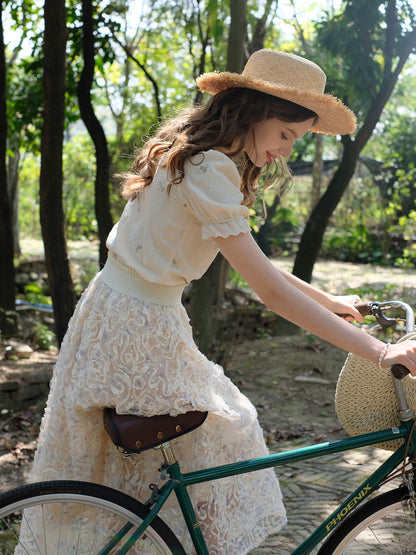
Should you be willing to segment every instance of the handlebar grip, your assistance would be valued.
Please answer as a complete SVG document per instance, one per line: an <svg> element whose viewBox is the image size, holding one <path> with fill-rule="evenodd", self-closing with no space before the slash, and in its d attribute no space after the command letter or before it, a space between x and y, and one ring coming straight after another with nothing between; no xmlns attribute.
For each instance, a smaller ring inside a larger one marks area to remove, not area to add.
<svg viewBox="0 0 416 555"><path fill-rule="evenodd" d="M354 305L354 306L363 316L370 315L372 314L371 309L371 307L372 303L365 302L361 302ZM349 314L338 314L338 316L343 317L347 317L352 315Z"/></svg>
<svg viewBox="0 0 416 555"><path fill-rule="evenodd" d="M354 305L357 310L364 316L369 315L373 314L372 313L371 309L372 303L365 302L361 302Z"/></svg>
<svg viewBox="0 0 416 555"><path fill-rule="evenodd" d="M406 375L410 374L410 371L404 366L400 364L394 364L391 368L392 373L395 378L400 380L403 379Z"/></svg>

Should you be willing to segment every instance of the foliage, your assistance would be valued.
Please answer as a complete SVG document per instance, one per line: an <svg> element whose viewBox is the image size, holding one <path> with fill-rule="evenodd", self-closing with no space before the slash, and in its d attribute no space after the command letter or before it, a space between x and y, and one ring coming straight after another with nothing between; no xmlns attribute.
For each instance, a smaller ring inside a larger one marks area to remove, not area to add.
<svg viewBox="0 0 416 555"><path fill-rule="evenodd" d="M25 297L28 302L36 304L42 304L50 306L53 304L50 297L45 295L41 288L35 283L30 283L24 287L25 293Z"/></svg>
<svg viewBox="0 0 416 555"><path fill-rule="evenodd" d="M194 78L202 71L225 69L229 13L229 2L183 0L167 3L161 0L148 0L142 3L101 0L96 3L96 80L94 86L94 104L107 133L113 162L112 174L127 171L135 149L157 125L154 92L142 68L146 68L157 82L163 118L168 117L195 99ZM416 126L414 101L415 74L410 65L400 82L364 155L378 161L377 170L363 174L362 167L356 174L351 187L331 220L322 254L352 260L412 265L414 260L413 244L415 187L415 143ZM248 45L254 37L261 21L266 26L264 46L299 52L301 48L310 48L311 54L328 72L328 89L345 98L361 116L376 91L368 85L370 77L380 79L383 61L380 57L386 2L357 0L342 2L342 10L325 13L308 12L308 20L300 30L298 18L310 8L291 1L294 18L281 11L277 2L267 1L261 6L249 0L247 5ZM8 52L9 65L8 72L8 104L10 141L20 143L22 158L19 180L20 199L19 222L21 235L39 235L38 196L39 162L37 156L42 118L41 86L42 56L42 15L39 3L32 0L6 2L10 24L18 38ZM96 224L94 211L94 149L88 138L80 131L75 89L82 65L81 48L80 2L69 0L67 8L68 42L66 140L64 150L64 199L68 237L74 239L96 237ZM307 178L296 178L291 192L279 204L272 220L270 236L274 253L292 253L309 214L309 182ZM311 134L296 143L292 161L313 161L314 147ZM400 0L397 4L402 34L414 25L413 13L407 2ZM118 180L112 180L112 209L116 218L125 204L120 199ZM340 146L336 138L325 138L325 158L339 158ZM251 223L255 233L265 218L260 197ZM401 49L401 38L396 38L393 51L394 57ZM270 207L274 197L272 191L265 196L266 206ZM295 40L282 34L293 25ZM394 246L393 256L389 259L389 249ZM327 53L330 46L334 59ZM30 48L21 48L24 41Z"/></svg>
<svg viewBox="0 0 416 555"><path fill-rule="evenodd" d="M25 153L21 165L19 176L19 231L22 236L40 237L41 233L40 229L39 210L39 179L40 169L39 165L40 161L38 157L31 153Z"/></svg>
<svg viewBox="0 0 416 555"><path fill-rule="evenodd" d="M74 240L82 238L91 239L95 237L97 232L97 223L95 218L94 203L94 184L95 172L93 160L94 160L94 150L91 142L84 134L75 136L73 140L65 144L63 154L64 174L63 197L66 219L66 225L68 232L68 238Z"/></svg>
<svg viewBox="0 0 416 555"><path fill-rule="evenodd" d="M364 299L375 300L373 301L384 299L394 299L397 289L396 283L388 283L382 282L378 287L378 284L368 285L364 285L345 290L344 293L346 295L352 294L357 295ZM374 318L369 316L368 322L374 323Z"/></svg>
<svg viewBox="0 0 416 555"><path fill-rule="evenodd" d="M8 89L10 92L7 97L7 102L9 139L12 144L16 144L28 151L39 153L40 149L40 133L42 122L42 97L41 82L39 79L39 64L33 58L29 57L18 62L9 67L8 72Z"/></svg>
<svg viewBox="0 0 416 555"><path fill-rule="evenodd" d="M376 234L367 229L365 225L359 224L355 227L345 228L337 231L329 229L325 237L323 247L321 252L322 256L343 261L379 264L383 261L384 257L379 238Z"/></svg>
<svg viewBox="0 0 416 555"><path fill-rule="evenodd" d="M406 224L406 218L412 219L410 214L416 207L416 189L414 185L416 180L416 145L414 139L416 132L416 122L414 102L414 89L416 85L415 64L412 65L407 73L406 78L399 82L396 92L386 109L382 124L377 134L377 150L375 154L381 161L378 174L374 178L386 202L386 208L393 226Z"/></svg>
<svg viewBox="0 0 416 555"><path fill-rule="evenodd" d="M63 153L64 173L63 197L65 209L68 239L93 238L96 233L96 225L94 207L94 163L93 148L86 134L73 136L73 139L65 144ZM38 158L28 153L24 158L20 172L19 195L19 228L22 236L40 236L38 179L40 170Z"/></svg>
<svg viewBox="0 0 416 555"><path fill-rule="evenodd" d="M344 148L339 167L330 182L327 189L316 205L303 231L292 273L306 281L310 281L314 264L317 259L329 221L350 183L360 155L370 138L381 116L383 110L411 53L416 47L415 15L407 1L376 1L369 3L362 0L345 1L343 13L322 25L318 37L325 48L330 58L326 67L330 68L330 76L334 79L341 77L345 84L345 92L342 96L348 104L354 107L361 121L353 140L350 135L343 137L342 142Z"/></svg>
<svg viewBox="0 0 416 555"><path fill-rule="evenodd" d="M416 150L414 139L416 131L416 123L413 92L416 81L414 73L415 64L409 64L408 69L385 108L384 115L365 151L365 156L358 166L352 187L347 191L333 217L330 229L325 237L323 254L334 256L341 252L343 259L395 265L399 267L413 267L415 263L414 241L416 236L415 215L416 190L415 186L416 172L415 168Z"/></svg>
<svg viewBox="0 0 416 555"><path fill-rule="evenodd" d="M404 247L402 255L396 261L395 265L400 268L412 268L416 267L416 243L413 239L408 245Z"/></svg>
<svg viewBox="0 0 416 555"><path fill-rule="evenodd" d="M39 324L34 336L34 340L36 344L40 350L48 350L55 344L56 338L54 332L50 330L47 326L43 324Z"/></svg>
<svg viewBox="0 0 416 555"><path fill-rule="evenodd" d="M93 146L88 136L84 132L71 136L64 146L63 155L64 172L63 199L65 209L67 233L68 239L73 240L86 239L90 240L96 237L97 228L95 216L94 201L94 189L95 163ZM25 155L21 165L19 189L19 228L22 236L31 236L40 237L39 204L38 184L39 176L39 159L30 153ZM122 205L119 192L115 181L113 195L113 206L117 214L121 213ZM126 170L126 167L116 171Z"/></svg>
<svg viewBox="0 0 416 555"><path fill-rule="evenodd" d="M6 310L0 306L0 337L11 337L15 336L18 330L17 319L17 312L13 310Z"/></svg>
<svg viewBox="0 0 416 555"><path fill-rule="evenodd" d="M75 292L79 298L83 292L86 288L89 283L94 277L99 269L98 260L93 256L72 260L71 261L71 270L74 277L74 282Z"/></svg>
<svg viewBox="0 0 416 555"><path fill-rule="evenodd" d="M365 115L383 83L384 71L391 63L396 62L402 51L405 40L416 26L415 11L407 0L398 0L394 2L383 0L344 0L344 9L338 14L317 24L317 38L321 46L326 50L328 56L326 65L329 87L338 96L345 99L359 116ZM387 22L394 12L396 18L394 35Z"/></svg>

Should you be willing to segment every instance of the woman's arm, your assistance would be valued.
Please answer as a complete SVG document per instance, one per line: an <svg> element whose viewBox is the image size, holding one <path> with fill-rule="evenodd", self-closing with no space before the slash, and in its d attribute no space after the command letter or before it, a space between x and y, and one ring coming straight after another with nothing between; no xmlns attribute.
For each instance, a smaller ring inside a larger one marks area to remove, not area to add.
<svg viewBox="0 0 416 555"><path fill-rule="evenodd" d="M246 281L268 308L306 330L343 349L352 352L373 362L377 363L385 345L384 343L348 323L323 306L309 294L311 286L306 287L298 287L294 284L301 280L290 279L269 261L249 233L245 233L225 238L216 237L217 245L224 256ZM383 360L385 367L394 363L404 364L416 376L416 342L404 342L397 345L392 345Z"/></svg>
<svg viewBox="0 0 416 555"><path fill-rule="evenodd" d="M353 305L362 301L358 295L335 296L320 290L308 283L298 278L289 272L281 268L277 268L284 278L295 287L332 312L339 314L349 314L352 318L346 318L351 321L356 320L363 322L363 317Z"/></svg>

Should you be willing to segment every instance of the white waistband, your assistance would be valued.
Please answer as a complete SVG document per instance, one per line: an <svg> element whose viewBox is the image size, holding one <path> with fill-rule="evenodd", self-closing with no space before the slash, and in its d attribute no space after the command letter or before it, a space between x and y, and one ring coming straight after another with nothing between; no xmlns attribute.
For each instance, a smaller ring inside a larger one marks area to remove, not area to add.
<svg viewBox="0 0 416 555"><path fill-rule="evenodd" d="M123 294L145 301L145 302L158 304L166 306L175 306L180 304L184 287L180 286L168 286L152 283L144 280L137 275L130 274L124 271L113 263L108 258L101 273L101 277L106 284L113 289Z"/></svg>

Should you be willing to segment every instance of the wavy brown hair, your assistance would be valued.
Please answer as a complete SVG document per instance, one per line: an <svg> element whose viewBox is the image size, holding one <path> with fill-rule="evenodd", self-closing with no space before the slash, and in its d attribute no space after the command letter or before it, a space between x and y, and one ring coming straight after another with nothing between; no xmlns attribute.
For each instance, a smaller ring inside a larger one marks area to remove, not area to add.
<svg viewBox="0 0 416 555"><path fill-rule="evenodd" d="M249 139L253 139L254 126L264 120L274 118L287 122L301 122L311 118L317 119L317 115L310 110L286 100L247 88L229 88L211 97L205 106L199 106L188 109L161 127L153 138L149 139L137 153L130 172L125 177L123 188L123 198L133 199L140 190L151 184L157 168L163 156L162 164L167 167L171 176L169 188L180 183L185 175L185 163L198 153L212 149L224 150L230 158L235 160L241 176L241 190L244 195L243 205L250 206L254 203L254 192L258 186L257 181L263 169L254 165L242 149ZM283 158L278 156L275 161L267 163L264 186L282 185L290 173Z"/></svg>

